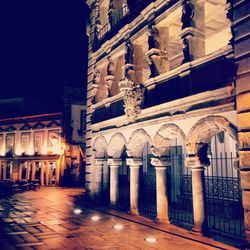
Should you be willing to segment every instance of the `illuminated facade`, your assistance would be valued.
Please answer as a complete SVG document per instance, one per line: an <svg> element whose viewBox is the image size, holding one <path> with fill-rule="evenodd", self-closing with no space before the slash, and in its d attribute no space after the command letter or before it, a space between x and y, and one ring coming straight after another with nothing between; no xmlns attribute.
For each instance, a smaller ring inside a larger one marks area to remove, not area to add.
<svg viewBox="0 0 250 250"><path fill-rule="evenodd" d="M0 119L0 180L21 181L19 180L35 181L39 182L41 186L56 185L54 186L65 185L83 185L83 177L85 162L85 155L84 151L85 143L85 115L86 111L83 105L74 103L68 106L67 112L61 113L62 112L44 114L21 116Z"/></svg>
<svg viewBox="0 0 250 250"><path fill-rule="evenodd" d="M208 230L216 234L222 231L226 235L250 239L249 166L250 125L249 112L250 103L249 98L249 45L245 20L250 10L248 1L204 0L163 1L87 0L91 10L89 32L88 94L87 101L86 175L87 187L94 198L130 212L156 218L167 223L189 224L195 233L203 233Z"/></svg>

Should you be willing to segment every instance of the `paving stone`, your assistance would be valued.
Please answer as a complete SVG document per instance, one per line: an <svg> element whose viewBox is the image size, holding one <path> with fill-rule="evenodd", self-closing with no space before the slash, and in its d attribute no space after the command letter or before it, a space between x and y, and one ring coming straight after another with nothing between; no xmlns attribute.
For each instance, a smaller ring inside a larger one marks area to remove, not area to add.
<svg viewBox="0 0 250 250"><path fill-rule="evenodd" d="M89 208L80 203L79 195L82 197L83 189L57 188L42 188L34 192L25 192L13 195L4 199L0 199L0 209L1 213L0 220L0 249L6 250L19 249L34 249L38 250L57 249L82 250L87 249L100 250L104 249L113 250L131 250L135 249L152 250L186 250L204 250L221 249L216 242L212 241L215 247L193 241L191 235L185 230L178 230L176 226L169 225L168 230L182 234L191 239L185 239L153 228L148 226L143 225L143 222L147 224L149 220L143 219L138 223L131 221L98 211ZM156 237L158 241L154 244L150 244L143 239L147 236L152 236ZM123 231L117 231L112 227L118 223L124 225ZM83 212L79 215L74 214L74 208L81 208ZM95 222L90 219L94 215L99 215L101 219ZM120 216L126 218L126 214L121 215L116 211L115 213ZM223 249L235 249L227 246ZM158 227L163 230L165 227L159 225ZM205 241L208 239L200 237L200 239Z"/></svg>

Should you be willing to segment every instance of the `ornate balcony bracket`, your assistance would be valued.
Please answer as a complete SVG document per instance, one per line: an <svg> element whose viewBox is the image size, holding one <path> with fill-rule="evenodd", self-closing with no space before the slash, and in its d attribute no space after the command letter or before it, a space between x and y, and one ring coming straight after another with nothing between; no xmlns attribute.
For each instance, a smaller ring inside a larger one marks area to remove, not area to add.
<svg viewBox="0 0 250 250"><path fill-rule="evenodd" d="M141 106L143 102L144 98L144 89L143 85L136 85L135 82L127 78L125 78L119 82L120 91L124 93L124 110L126 115L130 122L134 122L139 114L141 113Z"/></svg>
<svg viewBox="0 0 250 250"><path fill-rule="evenodd" d="M153 48L151 49L145 53L147 60L149 64L151 73L150 78L153 77L157 76L166 72L169 70L169 64L168 60L167 51L162 51L156 48Z"/></svg>

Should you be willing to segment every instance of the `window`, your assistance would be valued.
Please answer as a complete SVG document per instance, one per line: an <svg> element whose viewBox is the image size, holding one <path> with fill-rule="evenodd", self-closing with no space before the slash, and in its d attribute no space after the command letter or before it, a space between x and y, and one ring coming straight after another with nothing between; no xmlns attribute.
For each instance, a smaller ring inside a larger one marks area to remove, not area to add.
<svg viewBox="0 0 250 250"><path fill-rule="evenodd" d="M80 125L80 131L83 132L86 130L86 111L85 110L81 110Z"/></svg>
<svg viewBox="0 0 250 250"><path fill-rule="evenodd" d="M60 131L56 130L52 130L54 131L49 131L48 136L48 140L49 138L48 144L50 151L52 151L54 153L59 153L60 143Z"/></svg>
<svg viewBox="0 0 250 250"><path fill-rule="evenodd" d="M15 138L14 134L8 134L6 137L6 148L7 152L14 149L14 138Z"/></svg>
<svg viewBox="0 0 250 250"><path fill-rule="evenodd" d="M43 133L35 133L34 136L34 148L35 152L40 153L42 152L43 140Z"/></svg>
<svg viewBox="0 0 250 250"><path fill-rule="evenodd" d="M3 145L3 135L0 135L0 152L1 152Z"/></svg>
<svg viewBox="0 0 250 250"><path fill-rule="evenodd" d="M21 134L21 149L22 153L26 153L28 149L30 141L30 134L24 133L26 134Z"/></svg>

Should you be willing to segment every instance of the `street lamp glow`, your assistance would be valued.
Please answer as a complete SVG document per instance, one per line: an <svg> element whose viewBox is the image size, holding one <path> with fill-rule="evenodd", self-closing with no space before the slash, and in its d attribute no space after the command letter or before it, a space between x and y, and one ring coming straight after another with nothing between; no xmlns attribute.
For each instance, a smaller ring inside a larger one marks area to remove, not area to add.
<svg viewBox="0 0 250 250"><path fill-rule="evenodd" d="M116 224L114 227L114 229L118 230L122 230L124 228L123 225L119 224Z"/></svg>
<svg viewBox="0 0 250 250"><path fill-rule="evenodd" d="M81 209L75 209L74 212L76 214L80 214L82 212Z"/></svg>
<svg viewBox="0 0 250 250"><path fill-rule="evenodd" d="M97 215L94 216L93 217L92 215L91 220L96 221L97 221L101 218Z"/></svg>
<svg viewBox="0 0 250 250"><path fill-rule="evenodd" d="M158 240L156 239L151 237L147 237L146 239L145 237L145 241L152 243L154 243Z"/></svg>

